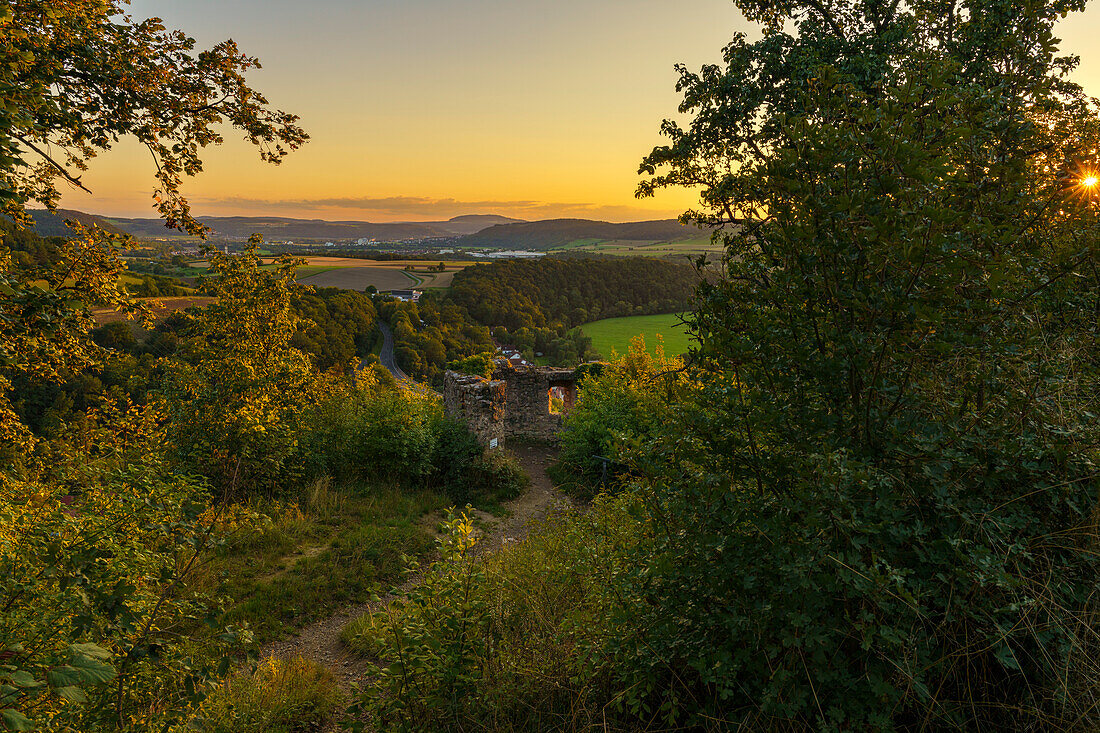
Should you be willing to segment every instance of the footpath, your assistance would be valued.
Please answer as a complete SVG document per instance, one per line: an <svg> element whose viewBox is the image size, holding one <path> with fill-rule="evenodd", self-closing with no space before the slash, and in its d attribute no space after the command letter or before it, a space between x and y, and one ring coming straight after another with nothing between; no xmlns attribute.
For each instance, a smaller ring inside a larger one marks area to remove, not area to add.
<svg viewBox="0 0 1100 733"><path fill-rule="evenodd" d="M341 630L354 619L365 613L379 610L397 595L404 595L419 584L421 578L415 575L408 578L394 593L383 596L381 600L347 607L330 616L302 629L293 637L266 645L261 652L261 659L272 657L287 659L300 656L320 664L331 671L346 692L354 684L365 685L377 672L377 668L369 661L348 650L341 641ZM519 445L512 450L531 479L530 487L517 498L503 504L508 513L501 518L480 511L475 514L484 529L474 550L480 555L492 552L503 544L522 541L529 533L532 522L539 522L570 506L570 500L554 487L545 469L556 459L556 450L544 445ZM433 515L431 522L440 519Z"/></svg>

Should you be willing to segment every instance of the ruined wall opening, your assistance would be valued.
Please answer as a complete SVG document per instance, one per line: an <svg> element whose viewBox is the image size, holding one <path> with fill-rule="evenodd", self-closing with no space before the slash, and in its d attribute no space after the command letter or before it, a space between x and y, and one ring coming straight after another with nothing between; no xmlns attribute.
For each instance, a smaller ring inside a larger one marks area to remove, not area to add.
<svg viewBox="0 0 1100 733"><path fill-rule="evenodd" d="M549 403L549 413L560 415L564 413L564 403L562 391L561 387L550 387L548 391Z"/></svg>
<svg viewBox="0 0 1100 733"><path fill-rule="evenodd" d="M548 393L549 397L549 410L551 414L567 415L572 409L576 402L576 383L573 381L556 381L550 381Z"/></svg>

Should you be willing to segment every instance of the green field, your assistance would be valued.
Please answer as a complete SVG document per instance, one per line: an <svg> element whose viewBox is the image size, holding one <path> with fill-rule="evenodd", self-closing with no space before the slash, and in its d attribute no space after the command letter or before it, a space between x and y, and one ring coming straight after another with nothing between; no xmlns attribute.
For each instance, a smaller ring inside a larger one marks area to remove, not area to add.
<svg viewBox="0 0 1100 733"><path fill-rule="evenodd" d="M639 335L645 336L647 349L652 353L657 342L656 335L662 335L666 357L686 353L689 346L688 336L676 314L659 315L626 317L607 319L585 324L581 327L584 333L592 339L594 345L604 358L610 359L613 352L621 355L626 353L631 339Z"/></svg>
<svg viewBox="0 0 1100 733"><path fill-rule="evenodd" d="M712 243L708 235L672 242L658 242L611 240L579 239L549 251L578 251L617 256L650 257L680 259L697 257L703 253L713 258L720 257L724 250L723 246Z"/></svg>

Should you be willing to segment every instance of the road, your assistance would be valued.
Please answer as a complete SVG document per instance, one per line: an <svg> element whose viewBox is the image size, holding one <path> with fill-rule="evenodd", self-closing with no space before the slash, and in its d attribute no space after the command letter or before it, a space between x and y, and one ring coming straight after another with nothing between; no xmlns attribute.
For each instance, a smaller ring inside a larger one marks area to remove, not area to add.
<svg viewBox="0 0 1100 733"><path fill-rule="evenodd" d="M379 326L383 336L383 345L379 357L381 363L394 377L397 381L411 384L413 381L396 363L394 352L394 343L392 331L386 323L379 321Z"/></svg>

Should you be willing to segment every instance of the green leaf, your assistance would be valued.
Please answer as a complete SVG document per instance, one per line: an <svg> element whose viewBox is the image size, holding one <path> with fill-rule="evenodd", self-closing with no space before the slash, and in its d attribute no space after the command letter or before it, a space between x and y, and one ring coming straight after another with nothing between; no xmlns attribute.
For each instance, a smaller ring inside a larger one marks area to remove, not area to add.
<svg viewBox="0 0 1100 733"><path fill-rule="evenodd" d="M79 684L84 681L80 671L73 667L68 665L63 665L47 671L47 681L50 687L56 689Z"/></svg>
<svg viewBox="0 0 1100 733"><path fill-rule="evenodd" d="M112 679L116 676L116 671L113 666L89 657L78 657L73 659L72 666L76 668L81 676L83 682L90 683L99 683L106 682Z"/></svg>
<svg viewBox="0 0 1100 733"><path fill-rule="evenodd" d="M6 729L10 731L33 731L35 727L34 723L21 713L13 709L6 709L0 712L0 720L2 720Z"/></svg>
<svg viewBox="0 0 1100 733"><path fill-rule="evenodd" d="M71 703L78 704L82 704L88 702L88 698L84 691L80 688L75 686L60 687L55 690L56 694L63 699Z"/></svg>
<svg viewBox="0 0 1100 733"><path fill-rule="evenodd" d="M17 686L26 688L36 686L42 684L32 675L24 670L20 670L13 673L10 678L12 683Z"/></svg>
<svg viewBox="0 0 1100 733"><path fill-rule="evenodd" d="M80 644L73 644L69 646L70 653L88 656L97 659L106 660L112 656L110 652L96 644L92 643L82 643Z"/></svg>

